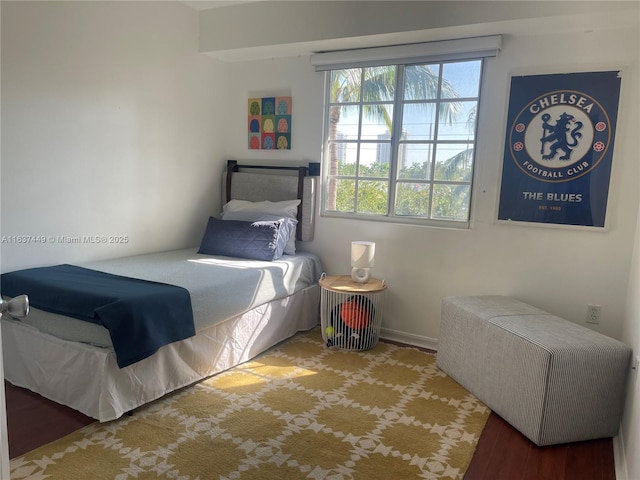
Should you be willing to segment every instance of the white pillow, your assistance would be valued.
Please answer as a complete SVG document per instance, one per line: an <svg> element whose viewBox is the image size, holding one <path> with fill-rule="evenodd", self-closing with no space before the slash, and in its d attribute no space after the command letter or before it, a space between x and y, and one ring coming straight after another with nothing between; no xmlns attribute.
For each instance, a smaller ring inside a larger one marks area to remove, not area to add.
<svg viewBox="0 0 640 480"><path fill-rule="evenodd" d="M275 202L267 201L254 202L242 200L231 200L223 206L223 213L230 212L249 212L276 215L282 215L290 218L297 219L298 207L301 201L297 199L295 200L291 200Z"/></svg>
<svg viewBox="0 0 640 480"><path fill-rule="evenodd" d="M220 219L227 220L256 221L273 220L278 217L282 217L297 221L298 206L301 201L298 199L276 202L266 201L254 202L242 200L231 200L223 206L223 211ZM284 253L290 255L294 255L296 251L296 234L295 229L291 234L285 247ZM290 226L293 222L288 222Z"/></svg>

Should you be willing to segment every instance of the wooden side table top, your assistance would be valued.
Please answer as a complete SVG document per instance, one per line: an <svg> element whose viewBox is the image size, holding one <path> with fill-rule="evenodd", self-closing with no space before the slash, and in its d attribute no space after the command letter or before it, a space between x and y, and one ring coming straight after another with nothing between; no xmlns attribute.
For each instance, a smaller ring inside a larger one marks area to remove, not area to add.
<svg viewBox="0 0 640 480"><path fill-rule="evenodd" d="M341 276L324 276L319 281L320 287L333 291L347 293L373 293L385 290L387 286L385 282L376 278L372 278L366 283L354 282L350 275L343 275Z"/></svg>

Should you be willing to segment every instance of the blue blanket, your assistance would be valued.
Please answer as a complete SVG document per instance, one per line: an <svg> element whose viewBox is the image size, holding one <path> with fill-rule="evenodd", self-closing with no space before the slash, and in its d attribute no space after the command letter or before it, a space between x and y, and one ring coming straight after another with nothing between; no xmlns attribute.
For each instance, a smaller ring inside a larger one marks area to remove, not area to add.
<svg viewBox="0 0 640 480"><path fill-rule="evenodd" d="M3 296L13 297L27 293L31 307L103 325L110 333L119 367L124 367L150 356L161 346L196 335L190 296L186 289L176 286L115 275L71 265L63 265L34 268L1 274L1 292Z"/></svg>

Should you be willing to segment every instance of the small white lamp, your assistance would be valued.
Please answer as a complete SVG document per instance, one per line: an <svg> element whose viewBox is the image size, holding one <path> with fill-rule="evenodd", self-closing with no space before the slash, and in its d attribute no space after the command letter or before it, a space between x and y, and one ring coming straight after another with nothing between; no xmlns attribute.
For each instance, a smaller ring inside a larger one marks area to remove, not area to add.
<svg viewBox="0 0 640 480"><path fill-rule="evenodd" d="M351 260L352 272L351 274L352 280L358 283L365 283L369 281L371 274L370 270L374 266L375 252L375 243L368 241L354 241L351 245Z"/></svg>

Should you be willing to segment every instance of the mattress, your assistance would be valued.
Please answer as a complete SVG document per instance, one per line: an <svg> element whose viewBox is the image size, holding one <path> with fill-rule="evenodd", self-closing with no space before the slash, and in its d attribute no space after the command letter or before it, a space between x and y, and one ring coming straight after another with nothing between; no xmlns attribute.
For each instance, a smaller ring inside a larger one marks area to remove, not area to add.
<svg viewBox="0 0 640 480"><path fill-rule="evenodd" d="M320 262L315 255L301 251L294 255L285 255L276 261L268 262L199 254L195 248L172 251L84 263L80 266L109 273L180 286L188 290L191 297L196 332L243 313L270 301L288 296L317 282L322 272ZM103 347L112 348L111 338L107 329L100 325L32 308L29 315L20 321L45 333L67 340Z"/></svg>
<svg viewBox="0 0 640 480"><path fill-rule="evenodd" d="M151 356L124 368L118 367L113 349L60 339L15 320L2 318L2 338L5 361L5 378L14 385L31 390L58 403L68 406L102 422L110 421L168 393L245 362L298 332L314 328L319 322L319 286L313 285L286 298L273 301L204 329L193 337L164 346Z"/></svg>
<svg viewBox="0 0 640 480"><path fill-rule="evenodd" d="M319 288L317 280L321 274L321 263L315 255L302 252L269 262L197 254L195 248L105 261L86 263L81 265L115 274L171 283L186 288L192 296L197 334L192 337L163 346L153 355L123 368L118 367L115 354L105 329L94 324L33 310L27 318L19 320L2 316L2 338L5 361L5 378L14 385L29 389L57 402L75 409L102 422L110 421L168 393L230 368L248 360L297 332L314 328L319 322Z"/></svg>

